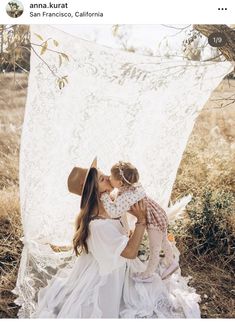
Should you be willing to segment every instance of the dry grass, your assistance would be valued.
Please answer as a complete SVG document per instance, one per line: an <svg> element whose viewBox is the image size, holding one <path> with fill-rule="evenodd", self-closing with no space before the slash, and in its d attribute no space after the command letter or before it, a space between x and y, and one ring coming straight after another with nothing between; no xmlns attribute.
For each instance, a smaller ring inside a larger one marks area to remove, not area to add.
<svg viewBox="0 0 235 322"><path fill-rule="evenodd" d="M17 75L17 84L14 88L12 73L7 75L0 75L0 119L1 123L0 134L0 187L1 191L0 200L0 236L1 240L0 249L0 317L16 317L17 309L13 303L14 297L10 292L14 287L16 280L22 246L20 239L22 235L22 229L20 217L18 189L18 165L20 138L22 126L27 87L27 75ZM235 86L235 81L231 81L230 85L225 80L216 90L197 120L182 159L177 175L172 195L172 201L190 192L200 199L204 187L209 187L214 190L222 189L229 192L234 193L233 171L231 162L234 158L235 148L234 142L235 134L235 116L234 105L227 106L223 109L218 108L220 101L211 101L216 98L226 97L233 94ZM198 293L202 295L201 309L203 317L212 318L234 318L233 302L234 290L232 292L232 271L223 253L216 257L205 254L198 255L190 249L190 244L186 230L185 235L177 236L177 245L181 253L181 265L183 274L192 276L191 284L196 288ZM235 226L232 217L230 225Z"/></svg>
<svg viewBox="0 0 235 322"><path fill-rule="evenodd" d="M22 127L27 87L27 75L17 75L17 84L15 88L12 74L4 75L0 75L0 165L0 241L0 274L1 278L0 283L0 318L16 317L17 311L16 305L13 303L14 295L10 292L14 287L16 280L22 246L20 239L22 235L22 229L20 217L18 180L18 172L20 137Z"/></svg>
<svg viewBox="0 0 235 322"><path fill-rule="evenodd" d="M192 276L191 285L195 287L201 296L201 307L202 317L211 318L235 318L234 302L235 298L234 279L234 263L235 255L234 251L235 231L235 184L234 180L235 138L235 103L220 109L221 101L214 101L234 94L235 82L224 80L216 89L197 119L186 148L178 171L172 194L173 200L191 192L194 198L187 208L189 220L185 220L181 227L176 228L176 235L177 245L181 254L180 260L183 274ZM204 251L199 242L206 241L203 230L199 225L207 218L205 212L205 201L202 196L210 191L218 198L208 206L213 209L214 216L211 223L206 223L206 228L211 229L210 237L216 245L215 249L211 246ZM201 237L196 236L193 232L199 226ZM225 208L221 210L215 207L225 203ZM223 233L227 239L225 243L219 235ZM213 229L219 227L220 231L213 233ZM226 206L227 198L229 199L230 204Z"/></svg>
<svg viewBox="0 0 235 322"><path fill-rule="evenodd" d="M190 285L196 288L197 293L201 295L201 301L200 306L203 319L204 318L234 318L235 315L234 310L234 292L232 292L234 285L234 278L232 273L227 271L223 266L222 262L215 259L208 261L208 257L192 257L192 255L186 256L185 257L183 253L181 256L181 262L182 274L185 276L191 276L192 280L190 281Z"/></svg>

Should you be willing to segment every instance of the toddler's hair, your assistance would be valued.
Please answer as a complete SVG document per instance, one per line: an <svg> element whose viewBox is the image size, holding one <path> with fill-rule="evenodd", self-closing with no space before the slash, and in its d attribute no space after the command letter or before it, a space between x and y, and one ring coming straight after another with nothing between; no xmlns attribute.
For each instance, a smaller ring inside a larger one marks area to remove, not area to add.
<svg viewBox="0 0 235 322"><path fill-rule="evenodd" d="M127 162L119 161L119 162L113 165L111 169L111 172L114 177L116 180L120 180L122 181L124 185L131 185L138 182L139 178L139 174L137 168L132 165L131 163Z"/></svg>

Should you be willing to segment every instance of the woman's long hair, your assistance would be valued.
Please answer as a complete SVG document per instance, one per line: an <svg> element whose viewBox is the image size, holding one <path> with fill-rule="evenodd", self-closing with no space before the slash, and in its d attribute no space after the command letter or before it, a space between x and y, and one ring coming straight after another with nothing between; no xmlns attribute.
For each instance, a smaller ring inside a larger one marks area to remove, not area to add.
<svg viewBox="0 0 235 322"><path fill-rule="evenodd" d="M99 204L99 200L98 177L98 172L96 168L91 168L88 175L85 186L81 202L81 209L79 214L76 220L75 227L75 232L74 236L73 241L74 250L77 256L81 254L84 249L87 254L88 252L87 240L89 233L89 224L91 220L95 218L98 214Z"/></svg>

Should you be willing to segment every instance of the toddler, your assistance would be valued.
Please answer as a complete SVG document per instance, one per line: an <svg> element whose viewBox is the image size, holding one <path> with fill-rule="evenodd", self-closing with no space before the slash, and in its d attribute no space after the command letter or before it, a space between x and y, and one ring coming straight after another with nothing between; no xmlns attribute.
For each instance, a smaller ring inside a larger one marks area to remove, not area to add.
<svg viewBox="0 0 235 322"><path fill-rule="evenodd" d="M138 282L152 282L155 270L156 270L159 263L161 249L164 250L167 267L163 272L161 278L165 279L168 277L180 267L174 257L172 248L167 236L167 229L168 221L166 212L161 208L159 204L147 196L141 184L138 182L139 178L138 170L130 163L120 161L111 168L110 182L113 187L118 189L118 195L113 202L108 192L104 193L100 196L105 209L112 218L116 218L124 216L130 210L131 206L143 198L147 204L147 230L149 241L150 255L147 267L145 271L140 273L136 273L133 277L134 280Z"/></svg>

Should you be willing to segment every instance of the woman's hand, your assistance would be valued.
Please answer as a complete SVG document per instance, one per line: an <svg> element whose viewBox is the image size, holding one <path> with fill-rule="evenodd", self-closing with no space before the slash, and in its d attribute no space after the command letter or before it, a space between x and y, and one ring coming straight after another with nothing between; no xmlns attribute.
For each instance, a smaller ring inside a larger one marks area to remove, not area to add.
<svg viewBox="0 0 235 322"><path fill-rule="evenodd" d="M141 223L146 224L147 213L147 209L146 204L144 200L144 198L137 203L132 206L129 212L137 218L137 223Z"/></svg>

